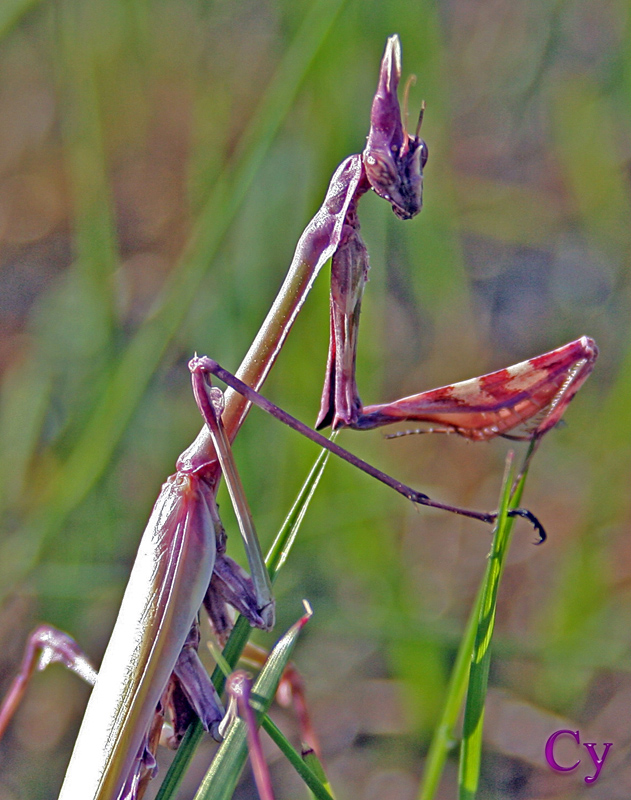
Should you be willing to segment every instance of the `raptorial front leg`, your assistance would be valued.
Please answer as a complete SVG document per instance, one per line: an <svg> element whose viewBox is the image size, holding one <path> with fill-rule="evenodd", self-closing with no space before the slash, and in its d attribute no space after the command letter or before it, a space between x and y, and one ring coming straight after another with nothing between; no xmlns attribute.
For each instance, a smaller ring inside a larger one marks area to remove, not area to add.
<svg viewBox="0 0 631 800"><path fill-rule="evenodd" d="M331 271L330 314L330 338L328 360L320 410L316 424L317 429L330 425L334 429L343 426L352 426L360 414L362 406L357 390L355 378L359 320L364 287L368 279L369 262L366 248L359 234L359 227L353 205L349 223L345 224L341 245L332 258Z"/></svg>
<svg viewBox="0 0 631 800"><path fill-rule="evenodd" d="M369 255L361 237L357 209L358 201L370 189L390 203L395 214L402 219L410 219L418 214L422 207L423 173L428 153L426 144L419 136L422 112L414 136L407 132L407 94L410 83L406 85L403 115L399 104L397 92L401 74L401 56L399 38L393 35L388 41L381 64L377 89L371 109L371 123L366 147L361 157L363 179L359 181L346 211L341 237L332 258L331 273L330 308L331 324L329 349L325 380L316 428L354 427L363 409L355 382L355 370L360 311L364 288L368 279Z"/></svg>

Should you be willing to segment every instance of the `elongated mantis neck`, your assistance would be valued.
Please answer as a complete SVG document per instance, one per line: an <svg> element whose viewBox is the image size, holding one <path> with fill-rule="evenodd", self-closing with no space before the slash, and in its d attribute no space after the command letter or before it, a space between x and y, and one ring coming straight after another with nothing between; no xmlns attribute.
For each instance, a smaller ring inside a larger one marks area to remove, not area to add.
<svg viewBox="0 0 631 800"><path fill-rule="evenodd" d="M256 390L260 389L270 371L321 268L333 254L338 246L347 212L352 202L369 189L360 155L352 155L342 162L332 177L324 202L301 236L287 275L260 329L236 373L240 380ZM204 426L190 447L181 454L176 467L182 472L208 471L211 476L217 468L217 458L208 429ZM229 439L233 440L250 408L250 402L237 392L230 390L226 393L225 406L222 418Z"/></svg>

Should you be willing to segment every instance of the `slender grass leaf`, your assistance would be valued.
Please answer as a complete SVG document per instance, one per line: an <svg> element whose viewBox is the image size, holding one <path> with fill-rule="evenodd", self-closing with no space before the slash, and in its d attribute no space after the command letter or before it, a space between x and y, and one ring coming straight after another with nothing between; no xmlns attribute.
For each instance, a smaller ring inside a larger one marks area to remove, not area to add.
<svg viewBox="0 0 631 800"><path fill-rule="evenodd" d="M306 766L307 765L333 798L333 794L332 789L320 760L316 754L311 748L306 751L303 751L303 760ZM310 788L311 798L315 798L319 800L319 795Z"/></svg>
<svg viewBox="0 0 631 800"><path fill-rule="evenodd" d="M272 545L266 557L266 561L272 583L284 564L292 548L308 507L322 475L330 454L329 451L322 450L314 464L294 503ZM333 433L330 439L335 439L337 434Z"/></svg>
<svg viewBox="0 0 631 800"><path fill-rule="evenodd" d="M74 203L74 242L77 259L76 266L91 289L91 305L92 315L100 318L93 320L94 331L105 335L115 320L114 275L119 265L117 240L104 146L99 93L97 86L96 39L101 35L97 22L78 5L67 0L59 4L58 21L60 46L59 89L66 108L62 116L64 148ZM100 351L106 342L98 342Z"/></svg>
<svg viewBox="0 0 631 800"><path fill-rule="evenodd" d="M0 513L8 506L14 504L24 489L27 472L36 448L50 396L52 383L52 376L46 364L27 362L10 368L5 372L0 393Z"/></svg>
<svg viewBox="0 0 631 800"><path fill-rule="evenodd" d="M493 635L499 585L509 544L514 519L507 517L511 502L511 490L513 482L512 453L509 453L500 499L498 514L492 548L482 586L481 599L470 670L461 747L459 774L459 800L472 800L476 796L480 774L484 710L490 664L492 635ZM518 491L524 487L522 478Z"/></svg>
<svg viewBox="0 0 631 800"><path fill-rule="evenodd" d="M487 589L488 568L480 586L465 629L451 674L444 706L439 722L435 730L426 760L424 776L419 789L418 800L432 800L438 789L448 754L452 751L457 743L456 728L470 677L470 668L474 647L476 643L483 602ZM532 442L527 452L522 470L521 477L510 499L509 508L519 507L524 488L527 472L527 468L535 451L536 443ZM507 518L509 536L514 518ZM502 496L508 484L505 479L502 491ZM492 553L496 552L494 543Z"/></svg>
<svg viewBox="0 0 631 800"><path fill-rule="evenodd" d="M434 732L425 764L425 768L417 800L432 800L437 791L448 755L457 744L456 729L468 684L471 660L483 595L483 586L479 590L460 644L447 689L447 695L442 714Z"/></svg>
<svg viewBox="0 0 631 800"><path fill-rule="evenodd" d="M237 717L231 725L195 797L198 800L230 800L247 756L247 730L245 721ZM271 704L280 680L287 664L299 633L311 614L309 608L306 614L292 626L273 648L253 686L251 700L259 722Z"/></svg>

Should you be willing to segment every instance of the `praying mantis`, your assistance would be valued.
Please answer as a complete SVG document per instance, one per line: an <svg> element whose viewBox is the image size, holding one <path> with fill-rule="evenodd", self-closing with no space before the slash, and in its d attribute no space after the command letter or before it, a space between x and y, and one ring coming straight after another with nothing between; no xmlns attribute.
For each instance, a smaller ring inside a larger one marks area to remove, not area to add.
<svg viewBox="0 0 631 800"><path fill-rule="evenodd" d="M447 510L489 523L494 521L495 513L473 511L441 503L373 467L269 402L260 391L321 268L331 258L330 341L325 380L316 427L370 429L401 421L425 422L435 430L454 433L478 442L502 435L537 441L559 421L568 405L593 368L598 351L593 341L585 336L562 347L500 371L383 404L363 406L355 381L357 335L362 299L368 273L368 254L360 234L356 205L369 190L389 202L396 216L405 221L419 214L422 206L423 172L428 156L427 144L420 137L423 106L413 135L407 131L407 86L402 115L397 94L401 73L401 51L397 35L388 38L371 111L370 130L365 150L344 160L335 171L322 205L301 236L289 272L270 311L235 376L208 357L194 357L189 364L195 400L205 423L195 441L179 456L176 473L165 481L144 533L119 614L89 701L59 800L113 800L138 798L154 768L153 754L163 721L156 708L170 705L175 691L184 692L187 715L192 710L217 739L224 710L197 656L199 636L195 619L203 604L219 640L223 640L232 625L227 605L234 607L254 626L270 631L275 621L274 599L246 496L232 454L232 444L253 403L331 452L383 482L417 504ZM246 547L250 576L226 555L225 535L215 499L220 477L224 476ZM544 534L536 518L523 508L510 513L527 517ZM211 382L214 375L228 385L225 395Z"/></svg>

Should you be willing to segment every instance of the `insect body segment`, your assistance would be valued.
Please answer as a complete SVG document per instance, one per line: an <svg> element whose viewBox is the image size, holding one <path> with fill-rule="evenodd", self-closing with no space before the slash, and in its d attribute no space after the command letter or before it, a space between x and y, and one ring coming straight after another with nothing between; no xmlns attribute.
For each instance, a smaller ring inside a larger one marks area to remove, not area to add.
<svg viewBox="0 0 631 800"><path fill-rule="evenodd" d="M233 624L225 603L233 603L255 625L267 629L273 624L273 600L270 593L261 599L259 589L225 553L225 535L215 502L216 485L206 474L180 471L165 481L144 534L109 645L79 734L59 800L134 798L156 769L153 754L162 726L163 713L168 707L174 720L174 733L169 743L175 746L195 714L215 736L224 711L196 654L199 638L194 620L202 603L211 610L210 623L218 622L223 637ZM230 473L228 483L233 489L238 476L226 438L217 446L222 448L222 463ZM213 412L204 390L195 393L204 414ZM82 766L91 763L91 783L87 784ZM244 514L243 506L238 506L237 515ZM212 580L216 565L218 569L217 580Z"/></svg>
<svg viewBox="0 0 631 800"><path fill-rule="evenodd" d="M116 799L126 782L138 753L142 747L157 707L186 640L207 588L215 561L215 529L209 503L214 502L213 490L196 476L177 473L166 481L155 505L141 542L135 564L101 668L87 708L60 796L61 800L77 800L81 798ZM89 779L85 771L85 764L91 764Z"/></svg>

